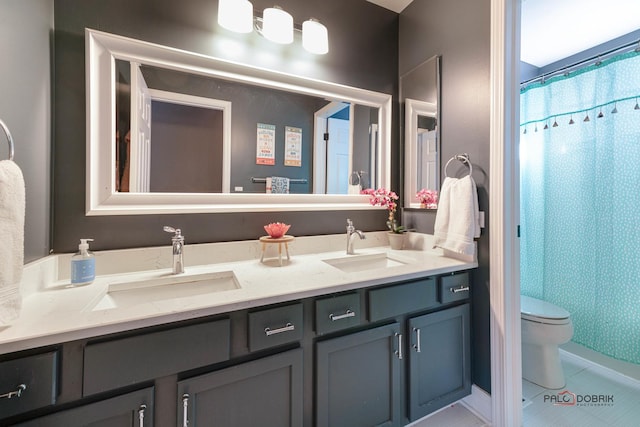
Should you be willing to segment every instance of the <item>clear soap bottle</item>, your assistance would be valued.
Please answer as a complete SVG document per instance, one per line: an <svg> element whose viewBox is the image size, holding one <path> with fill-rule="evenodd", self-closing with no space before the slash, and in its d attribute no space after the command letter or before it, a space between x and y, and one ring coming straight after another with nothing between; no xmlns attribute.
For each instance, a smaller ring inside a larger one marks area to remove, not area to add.
<svg viewBox="0 0 640 427"><path fill-rule="evenodd" d="M95 256L89 250L89 241L93 241L93 239L80 239L80 243L78 247L79 251L71 257L71 284L75 286L87 285L93 282L95 278Z"/></svg>

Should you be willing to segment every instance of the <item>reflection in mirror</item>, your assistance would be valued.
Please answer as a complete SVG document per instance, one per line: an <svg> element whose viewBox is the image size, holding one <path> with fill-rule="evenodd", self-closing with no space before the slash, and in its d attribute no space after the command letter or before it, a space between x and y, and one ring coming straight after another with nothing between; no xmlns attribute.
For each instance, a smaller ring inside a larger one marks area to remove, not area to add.
<svg viewBox="0 0 640 427"><path fill-rule="evenodd" d="M314 174L313 178L314 186L313 193L324 194L359 194L362 189L373 188L377 185L378 167L378 108L342 102L332 102L315 113Z"/></svg>
<svg viewBox="0 0 640 427"><path fill-rule="evenodd" d="M405 196L407 200L406 207L420 207L421 203L415 194L422 189L431 190L438 190L438 163L439 151L437 131L437 108L435 104L406 98L405 103L405 153L406 157L405 182L407 189Z"/></svg>
<svg viewBox="0 0 640 427"><path fill-rule="evenodd" d="M229 192L231 102L158 89L148 83L153 82L154 68L116 59L116 171L116 192L165 192L218 193Z"/></svg>
<svg viewBox="0 0 640 427"><path fill-rule="evenodd" d="M422 206L416 195L419 190L439 190L440 184L440 149L441 143L440 130L440 57L436 56L426 61L401 77L401 95L404 100L404 147L405 153L404 206L415 208Z"/></svg>
<svg viewBox="0 0 640 427"><path fill-rule="evenodd" d="M91 215L310 209L368 209L367 198L359 194L361 188L389 184L391 95L274 72L87 29L87 88L88 168L87 213ZM267 183L275 177L284 177L289 184L289 194L268 194ZM264 153L260 138L266 134L270 145Z"/></svg>

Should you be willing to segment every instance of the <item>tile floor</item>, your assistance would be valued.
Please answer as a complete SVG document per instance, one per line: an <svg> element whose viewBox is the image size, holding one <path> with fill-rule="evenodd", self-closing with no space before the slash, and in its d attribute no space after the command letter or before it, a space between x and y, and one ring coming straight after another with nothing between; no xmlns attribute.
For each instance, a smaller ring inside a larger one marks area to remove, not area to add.
<svg viewBox="0 0 640 427"><path fill-rule="evenodd" d="M523 379L523 427L640 427L640 381L619 374L568 353L562 353L562 362L567 384L562 390L548 390ZM487 425L461 404L456 404L410 426L412 427L483 427ZM551 400L564 390L573 393L575 397L568 393L562 395L575 400L575 404L563 405L555 405ZM603 403L586 402L595 398L611 400Z"/></svg>

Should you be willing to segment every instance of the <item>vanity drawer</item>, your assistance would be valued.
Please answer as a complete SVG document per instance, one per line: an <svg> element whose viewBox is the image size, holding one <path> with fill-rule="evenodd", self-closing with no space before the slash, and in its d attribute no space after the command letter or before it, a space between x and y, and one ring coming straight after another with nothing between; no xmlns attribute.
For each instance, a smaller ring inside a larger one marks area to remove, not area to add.
<svg viewBox="0 0 640 427"><path fill-rule="evenodd" d="M369 317L370 321L376 321L415 311L426 309L438 305L435 278L427 278L419 280L380 288L369 291Z"/></svg>
<svg viewBox="0 0 640 427"><path fill-rule="evenodd" d="M468 299L469 298L470 290L469 273L459 273L440 277L440 302L444 304L456 301Z"/></svg>
<svg viewBox="0 0 640 427"><path fill-rule="evenodd" d="M230 320L224 319L215 321L180 327L102 342L87 344L84 353L83 395L84 396L153 379L187 370L228 360L230 353Z"/></svg>
<svg viewBox="0 0 640 427"><path fill-rule="evenodd" d="M0 362L0 419L38 408L54 404L56 400L58 385L58 352L54 351L36 355Z"/></svg>
<svg viewBox="0 0 640 427"><path fill-rule="evenodd" d="M332 297L315 300L315 319L316 331L318 335L324 334L337 331L359 325L361 321L360 296L359 293L351 293Z"/></svg>
<svg viewBox="0 0 640 427"><path fill-rule="evenodd" d="M302 303L287 305L248 313L248 319L249 337L248 342L250 352L301 340L303 333L303 308Z"/></svg>

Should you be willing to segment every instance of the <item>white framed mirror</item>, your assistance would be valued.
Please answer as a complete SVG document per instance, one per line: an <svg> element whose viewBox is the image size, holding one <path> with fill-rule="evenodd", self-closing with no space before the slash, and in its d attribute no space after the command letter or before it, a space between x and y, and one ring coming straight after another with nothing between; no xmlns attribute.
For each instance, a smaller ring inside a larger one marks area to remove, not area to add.
<svg viewBox="0 0 640 427"><path fill-rule="evenodd" d="M441 119L440 112L441 104L440 100L441 56L437 55L426 60L400 77L400 91L404 106L404 139L403 143L404 151L404 180L403 187L405 208L419 208L436 209L436 204L428 203L423 206L417 196L418 191L427 190L426 194L439 193L441 182L440 172L441 164L441 134L440 129Z"/></svg>
<svg viewBox="0 0 640 427"><path fill-rule="evenodd" d="M220 190L187 190L155 191L149 187L138 186L129 191L121 191L121 172L118 168L120 151L116 149L120 136L118 132L118 93L117 63L122 62L139 67L154 68L237 84L252 85L256 90L271 89L302 96L316 97L327 103L341 102L351 106L366 107L375 131L375 144L371 144L372 138L365 138L371 149L365 161L352 159L352 154L358 151L350 141L347 166L342 169L347 179L355 172L362 168L358 162L367 164L373 172L369 182L378 186L390 186L391 95L273 71L93 30L86 29L87 136L87 170L86 215L114 215L260 211L348 210L371 209L367 196L356 194L272 194L242 191L246 183L260 182L268 175L234 178L231 171L238 168L230 161L233 151L241 142L230 129L229 123L234 121L233 113L243 106L218 99L206 108L222 111L222 136ZM170 103L187 105L202 103L203 99L195 99L188 96L179 99L152 88L150 96ZM322 136L319 132L311 132L314 143L309 154L317 152ZM316 188L316 171L314 167L302 181L309 181L309 187ZM143 167L136 172L142 183L148 174ZM256 143L254 139L252 153L236 157L255 157ZM178 172L196 168L180 167ZM161 173L168 176L168 165ZM256 139L255 123L251 131ZM356 132L351 128L350 136Z"/></svg>

